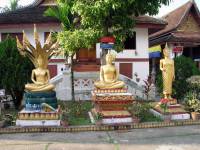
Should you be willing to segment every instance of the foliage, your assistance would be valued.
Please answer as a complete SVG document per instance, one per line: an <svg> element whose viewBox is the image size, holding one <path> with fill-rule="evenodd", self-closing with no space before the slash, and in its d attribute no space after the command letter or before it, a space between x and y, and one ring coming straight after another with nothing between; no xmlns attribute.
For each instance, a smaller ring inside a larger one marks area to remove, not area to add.
<svg viewBox="0 0 200 150"><path fill-rule="evenodd" d="M80 28L80 34L86 30L86 35L90 30L91 39L93 39L92 45L102 36L113 35L116 39L115 50L120 51L123 49L123 43L127 36L133 36L133 29L135 22L134 20L136 16L141 15L149 14L150 15L154 15L158 13L159 8L162 4L167 5L172 0L130 0L126 1L118 0L104 0L106 1L98 0L57 0L58 6L57 8L51 8L46 11L45 15L54 17L60 20L64 26L66 30L70 30L78 33ZM91 44L86 44L87 47L81 47L75 46L77 47L76 52L80 48L90 48ZM95 36L98 34L92 34L95 33L103 33L98 35L100 36ZM88 43L88 39L83 39L87 43ZM70 33L65 32L67 36ZM66 48L65 51L68 51Z"/></svg>
<svg viewBox="0 0 200 150"><path fill-rule="evenodd" d="M151 77L152 76L147 76L149 77L145 80L144 81L144 94L146 95L147 99L148 101L149 99L149 95L151 90L152 82L153 84Z"/></svg>
<svg viewBox="0 0 200 150"><path fill-rule="evenodd" d="M200 112L200 101L197 97L197 94L193 92L189 92L187 93L186 94L186 95L184 99L185 100L184 103L187 110L191 112Z"/></svg>
<svg viewBox="0 0 200 150"><path fill-rule="evenodd" d="M92 109L92 105L91 102L87 101L71 101L67 102L59 101L59 105L61 105L62 110L64 114L65 115L63 119L65 119L65 121L68 121L70 125L83 125L90 124L90 120L88 114L88 112Z"/></svg>
<svg viewBox="0 0 200 150"><path fill-rule="evenodd" d="M20 105L23 95L24 90L24 86L30 79L31 72L33 67L32 63L26 58L23 58L19 53L16 46L16 42L15 39L12 39L8 37L6 40L0 43L0 88L2 88L4 89L11 95L16 107L17 107Z"/></svg>
<svg viewBox="0 0 200 150"><path fill-rule="evenodd" d="M86 30L78 29L73 30L75 31L70 31L68 30L61 32L58 33L58 39L61 47L65 50L67 51L64 51L70 55L68 56L73 56L77 50L79 50L81 48L86 48L84 47L91 48L94 42L101 33L95 30L91 29L84 29Z"/></svg>
<svg viewBox="0 0 200 150"><path fill-rule="evenodd" d="M191 58L188 58L184 56L180 56L174 59L175 65L175 81L173 83L173 93L172 91L173 97L174 97L178 99L178 100L182 100L184 96L185 93L190 90L190 87L186 80L193 75L199 75L200 73L200 72ZM162 72L160 71L157 76L156 79L156 86L158 87L158 91L162 94L163 85L162 84Z"/></svg>
<svg viewBox="0 0 200 150"><path fill-rule="evenodd" d="M9 109L3 109L1 114L0 117L0 121L3 121L4 119L6 126L12 126L13 125L14 126L15 125L15 121L17 117L18 111L15 109L11 108Z"/></svg>
<svg viewBox="0 0 200 150"><path fill-rule="evenodd" d="M134 17L136 16L148 14L150 15L154 15L158 13L158 9L162 4L167 5L172 0L128 0L124 1L120 0L107 0L101 1L103 0L74 0L73 10L76 15L77 13L79 17L80 15L81 21L81 25L85 28L92 28L97 30L101 30L103 32L105 36L112 35L116 38L115 49L115 50L119 51L123 50L124 45L123 43L127 36L133 36L133 29L135 22Z"/></svg>
<svg viewBox="0 0 200 150"><path fill-rule="evenodd" d="M188 84L189 88L189 91L192 92L196 93L198 98L199 98L200 95L197 93L200 93L200 76L199 75L195 75L193 76L192 76L186 80Z"/></svg>
<svg viewBox="0 0 200 150"><path fill-rule="evenodd" d="M147 102L143 103L138 102L134 103L130 108L129 106L129 111L134 115L139 118L141 122L154 121L161 121L161 119L157 117L156 117L148 111L152 108L152 107L151 103L145 103Z"/></svg>
<svg viewBox="0 0 200 150"><path fill-rule="evenodd" d="M71 9L72 1L68 0L57 0L57 7L51 7L47 9L44 13L44 16L50 16L56 18L61 21L62 25L63 28L67 30L68 29L72 29L73 27L73 17L72 19L73 15L71 13Z"/></svg>

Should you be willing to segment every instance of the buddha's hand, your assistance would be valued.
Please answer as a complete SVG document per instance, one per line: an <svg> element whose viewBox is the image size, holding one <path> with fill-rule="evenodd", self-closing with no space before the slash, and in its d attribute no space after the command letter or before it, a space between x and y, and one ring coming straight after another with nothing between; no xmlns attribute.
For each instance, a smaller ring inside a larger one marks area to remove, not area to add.
<svg viewBox="0 0 200 150"><path fill-rule="evenodd" d="M112 84L113 83L117 82L117 79L112 80Z"/></svg>
<svg viewBox="0 0 200 150"><path fill-rule="evenodd" d="M117 82L114 80L105 82L107 84L111 84Z"/></svg>
<svg viewBox="0 0 200 150"><path fill-rule="evenodd" d="M36 81L35 84L40 85L44 85L44 83Z"/></svg>

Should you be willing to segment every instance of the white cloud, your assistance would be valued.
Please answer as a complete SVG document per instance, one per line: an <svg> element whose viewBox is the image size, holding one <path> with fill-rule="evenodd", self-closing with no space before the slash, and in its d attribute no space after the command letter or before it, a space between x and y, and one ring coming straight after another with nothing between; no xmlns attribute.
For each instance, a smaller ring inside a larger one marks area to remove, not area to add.
<svg viewBox="0 0 200 150"><path fill-rule="evenodd" d="M35 0L20 0L19 3L19 5L24 5L22 6L27 5L33 2ZM10 1L11 0L0 0L0 7L4 7L9 5Z"/></svg>
<svg viewBox="0 0 200 150"><path fill-rule="evenodd" d="M159 13L157 16L158 17L160 17L165 15L179 7L183 5L189 1L187 0L174 0L168 5L170 6L164 6L164 5L160 8Z"/></svg>

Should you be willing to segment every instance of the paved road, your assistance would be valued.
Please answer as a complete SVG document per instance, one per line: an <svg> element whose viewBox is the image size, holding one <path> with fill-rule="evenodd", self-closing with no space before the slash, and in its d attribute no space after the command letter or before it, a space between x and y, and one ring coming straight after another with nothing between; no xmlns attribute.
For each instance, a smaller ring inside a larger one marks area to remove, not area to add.
<svg viewBox="0 0 200 150"><path fill-rule="evenodd" d="M154 129L136 129L128 131L103 132L90 132L68 133L41 133L19 134L0 134L0 150L200 150L200 126L185 126L183 127L156 128Z"/></svg>

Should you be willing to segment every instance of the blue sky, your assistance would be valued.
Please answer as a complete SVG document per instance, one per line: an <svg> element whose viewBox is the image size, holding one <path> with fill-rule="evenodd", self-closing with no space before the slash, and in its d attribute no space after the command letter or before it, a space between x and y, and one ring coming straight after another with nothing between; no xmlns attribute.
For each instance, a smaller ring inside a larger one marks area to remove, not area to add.
<svg viewBox="0 0 200 150"><path fill-rule="evenodd" d="M190 0L172 0L172 1L169 6L163 6L161 7L158 15L156 16L159 17L160 17L179 7L185 3L189 1ZM26 5L31 3L35 0L20 0L19 4L22 5ZM10 0L0 0L0 7L6 7L4 6L8 5ZM195 1L197 4L200 9L200 0L195 0Z"/></svg>

